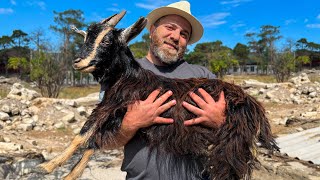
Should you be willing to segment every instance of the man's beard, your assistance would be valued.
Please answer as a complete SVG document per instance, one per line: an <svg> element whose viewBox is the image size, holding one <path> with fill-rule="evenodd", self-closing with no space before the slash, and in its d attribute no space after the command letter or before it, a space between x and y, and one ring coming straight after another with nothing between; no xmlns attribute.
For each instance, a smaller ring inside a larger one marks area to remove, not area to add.
<svg viewBox="0 0 320 180"><path fill-rule="evenodd" d="M186 47L180 47L175 43L171 41L173 40L167 39L161 40L158 35L154 32L153 37L152 39L151 37L150 49L154 56L160 61L165 64L170 65L175 63L181 59L182 59L186 49ZM175 46L175 49L169 49L161 47L165 42Z"/></svg>

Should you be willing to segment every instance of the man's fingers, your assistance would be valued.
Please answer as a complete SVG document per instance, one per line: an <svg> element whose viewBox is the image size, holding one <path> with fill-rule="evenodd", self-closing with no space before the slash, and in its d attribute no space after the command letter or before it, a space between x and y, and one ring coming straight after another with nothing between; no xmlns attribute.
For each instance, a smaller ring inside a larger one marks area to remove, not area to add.
<svg viewBox="0 0 320 180"><path fill-rule="evenodd" d="M198 90L200 94L201 94L203 98L208 104L215 103L215 101L209 93L207 93L204 89L200 88Z"/></svg>
<svg viewBox="0 0 320 180"><path fill-rule="evenodd" d="M184 121L184 125L187 126L195 125L201 123L202 122L200 118L195 118L188 120Z"/></svg>
<svg viewBox="0 0 320 180"><path fill-rule="evenodd" d="M164 112L169 109L176 104L176 100L171 100L171 101L159 107L157 111L157 115L159 115L163 113Z"/></svg>
<svg viewBox="0 0 320 180"><path fill-rule="evenodd" d="M156 117L154 121L154 123L159 124L170 124L174 122L175 121L171 118Z"/></svg>
<svg viewBox="0 0 320 180"><path fill-rule="evenodd" d="M150 94L149 95L145 101L148 102L152 103L153 102L154 102L156 98L159 94L160 93L160 89L157 89L155 90Z"/></svg>
<svg viewBox="0 0 320 180"><path fill-rule="evenodd" d="M222 92L220 93L218 102L225 102L225 98L224 91L220 91Z"/></svg>
<svg viewBox="0 0 320 180"><path fill-rule="evenodd" d="M185 108L194 114L200 116L203 111L203 110L184 101L182 104Z"/></svg>
<svg viewBox="0 0 320 180"><path fill-rule="evenodd" d="M155 102L154 102L156 106L160 106L172 95L172 91L168 90L170 91L168 91L155 100Z"/></svg>
<svg viewBox="0 0 320 180"><path fill-rule="evenodd" d="M204 104L207 104L204 100L195 93L194 92L190 92L189 95L201 109L202 108L206 105Z"/></svg>

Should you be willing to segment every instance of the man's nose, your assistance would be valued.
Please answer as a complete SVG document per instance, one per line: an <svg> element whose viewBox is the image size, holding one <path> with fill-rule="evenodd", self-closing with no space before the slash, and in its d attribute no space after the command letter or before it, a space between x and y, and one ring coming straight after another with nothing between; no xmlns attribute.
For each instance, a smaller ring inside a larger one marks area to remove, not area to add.
<svg viewBox="0 0 320 180"><path fill-rule="evenodd" d="M172 31L170 36L171 40L175 41L175 42L179 41L180 36L180 32L177 30L173 31Z"/></svg>

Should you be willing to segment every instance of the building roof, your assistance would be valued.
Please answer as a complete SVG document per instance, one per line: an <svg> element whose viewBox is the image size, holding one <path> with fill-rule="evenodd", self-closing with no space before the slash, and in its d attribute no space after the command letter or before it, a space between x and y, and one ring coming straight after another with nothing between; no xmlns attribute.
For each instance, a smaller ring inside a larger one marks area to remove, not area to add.
<svg viewBox="0 0 320 180"><path fill-rule="evenodd" d="M320 164L320 127L310 129L306 130L300 132L287 135L284 135L277 138L276 141L278 144L281 153L286 153L288 156L300 159L301 160L309 161L315 164Z"/></svg>

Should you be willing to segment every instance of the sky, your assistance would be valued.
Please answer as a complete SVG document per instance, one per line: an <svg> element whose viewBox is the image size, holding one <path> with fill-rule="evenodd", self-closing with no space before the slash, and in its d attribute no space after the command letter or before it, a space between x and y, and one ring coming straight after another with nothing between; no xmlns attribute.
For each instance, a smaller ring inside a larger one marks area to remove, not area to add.
<svg viewBox="0 0 320 180"><path fill-rule="evenodd" d="M245 38L245 34L254 32L259 33L261 26L266 25L279 26L280 34L284 37L278 42L278 46L282 46L287 39L296 41L301 38L305 38L310 42L320 43L320 0L189 0L192 14L204 25L204 34L202 38L198 43L207 42L212 42L218 40L222 41L224 45L232 48L239 42L247 45L248 40ZM123 28L130 26L141 16L145 16L156 7L165 6L178 0L83 0L0 0L0 37L4 35L11 35L13 30L20 29L28 34L40 28L44 30L51 41L57 43L61 42L56 33L49 29L50 25L54 25L54 15L53 11L61 12L71 9L79 10L83 11L85 22L99 21L123 10L127 11L126 15L116 27ZM141 41L141 35L147 33L146 29L132 41ZM195 47L195 44L189 47L189 49Z"/></svg>

